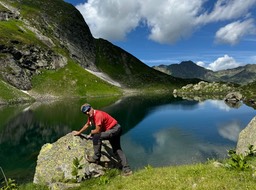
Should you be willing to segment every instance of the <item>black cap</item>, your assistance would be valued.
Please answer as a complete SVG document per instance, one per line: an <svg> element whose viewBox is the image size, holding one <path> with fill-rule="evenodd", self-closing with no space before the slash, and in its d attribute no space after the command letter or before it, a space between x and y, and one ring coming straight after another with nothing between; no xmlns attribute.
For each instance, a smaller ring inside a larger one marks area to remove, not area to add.
<svg viewBox="0 0 256 190"><path fill-rule="evenodd" d="M86 104L82 106L81 109L82 112L85 113L89 111L90 111L91 107L91 105L87 104Z"/></svg>

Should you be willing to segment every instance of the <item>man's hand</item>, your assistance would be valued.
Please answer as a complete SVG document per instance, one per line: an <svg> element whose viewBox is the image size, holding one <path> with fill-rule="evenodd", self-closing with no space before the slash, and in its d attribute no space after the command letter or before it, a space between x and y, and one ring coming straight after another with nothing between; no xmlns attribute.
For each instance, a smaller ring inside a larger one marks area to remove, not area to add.
<svg viewBox="0 0 256 190"><path fill-rule="evenodd" d="M93 138L91 133L85 137L88 139L92 139Z"/></svg>
<svg viewBox="0 0 256 190"><path fill-rule="evenodd" d="M72 134L75 136L80 135L80 132L78 131L72 131Z"/></svg>

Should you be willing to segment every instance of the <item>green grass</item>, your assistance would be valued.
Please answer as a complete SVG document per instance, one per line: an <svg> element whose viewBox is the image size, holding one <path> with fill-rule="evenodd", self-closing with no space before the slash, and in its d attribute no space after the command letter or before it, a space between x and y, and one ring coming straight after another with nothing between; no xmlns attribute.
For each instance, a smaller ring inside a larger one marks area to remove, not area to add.
<svg viewBox="0 0 256 190"><path fill-rule="evenodd" d="M102 96L106 96L121 95L121 90L117 87L113 86L106 82L91 74L85 70L80 66L71 60L65 67L58 70L54 71L43 70L41 75L34 76L32 80L33 90L34 91L40 94L48 94L56 96L67 97L89 97Z"/></svg>
<svg viewBox="0 0 256 190"><path fill-rule="evenodd" d="M219 167L215 167L212 161L204 164L200 164L178 166L174 166L159 168L145 167L145 169L135 171L133 175L126 177L110 174L112 175L103 176L99 178L94 178L86 181L81 184L80 188L73 188L79 190L84 190L88 189L93 190L154 190L188 190L192 189L205 190L251 190L255 189L256 183L256 178L252 176L253 172L250 170L242 171L234 170L230 170L225 168ZM32 188L27 188L24 186L19 189L28 190Z"/></svg>
<svg viewBox="0 0 256 190"><path fill-rule="evenodd" d="M35 45L36 44L43 46L45 46L40 40L36 38L35 34L31 31L27 29L24 27L22 22L18 20L11 20L7 21L1 21L0 24L0 42L4 44L8 44L8 43L16 41L20 43L27 44Z"/></svg>
<svg viewBox="0 0 256 190"><path fill-rule="evenodd" d="M253 107L255 110L256 108L256 104L251 102L255 102L256 100L256 81L251 83L250 83L246 85L241 86L240 88L240 92L243 94L244 98L243 102L247 105Z"/></svg>
<svg viewBox="0 0 256 190"><path fill-rule="evenodd" d="M250 98L255 99L256 97L256 81L251 83L250 83L241 87L241 88L243 92L243 94L245 94L249 100Z"/></svg>
<svg viewBox="0 0 256 190"><path fill-rule="evenodd" d="M10 104L15 103L24 102L33 101L33 98L32 98L25 93L6 83L1 80L0 81L0 89L1 94L0 97L0 101L6 102Z"/></svg>
<svg viewBox="0 0 256 190"><path fill-rule="evenodd" d="M159 168L148 168L135 172L135 174L131 176L127 177L118 176L114 178L109 180L108 184L101 183L101 179L95 180L95 183L89 182L84 182L80 189L87 189L94 190L92 189L110 190L114 189L133 190L156 190L154 189L163 190L175 189L182 190L194 189L207 190L214 190L218 189L237 190L254 189L256 184L256 179L252 177L252 171L245 171L241 172L233 170L228 170L224 168L218 168L214 167L212 163L207 164L198 164L192 165L178 166Z"/></svg>
<svg viewBox="0 0 256 190"><path fill-rule="evenodd" d="M0 11L9 11L9 10L0 4Z"/></svg>

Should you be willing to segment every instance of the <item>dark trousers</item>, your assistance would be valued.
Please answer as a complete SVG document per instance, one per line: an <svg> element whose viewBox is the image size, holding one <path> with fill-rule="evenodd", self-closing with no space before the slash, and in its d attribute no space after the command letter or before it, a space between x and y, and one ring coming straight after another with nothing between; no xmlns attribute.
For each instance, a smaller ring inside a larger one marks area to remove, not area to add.
<svg viewBox="0 0 256 190"><path fill-rule="evenodd" d="M111 129L107 131L99 133L100 134L95 134L94 133L93 138L94 156L92 157L96 160L100 160L101 154L102 139L103 140L109 140L113 150L113 153L119 157L120 158L123 169L124 170L129 167L126 156L122 150L120 142L121 132L122 134L122 129L120 125L118 124Z"/></svg>

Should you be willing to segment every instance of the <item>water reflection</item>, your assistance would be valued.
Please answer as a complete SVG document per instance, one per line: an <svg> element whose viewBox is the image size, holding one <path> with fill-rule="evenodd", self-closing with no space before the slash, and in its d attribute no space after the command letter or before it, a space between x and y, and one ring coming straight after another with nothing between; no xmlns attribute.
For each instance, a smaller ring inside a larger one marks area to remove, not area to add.
<svg viewBox="0 0 256 190"><path fill-rule="evenodd" d="M223 101L230 107L235 108L239 108L242 104L242 102L240 101Z"/></svg>
<svg viewBox="0 0 256 190"><path fill-rule="evenodd" d="M128 152L133 154L129 154L129 159L133 164L133 168L141 168L142 166L149 165L156 167L157 166L179 165L181 164L196 163L200 162L205 161L209 158L215 158L225 153L229 146L221 146L212 144L208 144L204 142L197 138L197 136L193 134L178 128L171 128L163 129L153 134L154 143L151 143L151 146L147 148L140 143L134 141L130 138L124 140L126 143L125 147Z"/></svg>
<svg viewBox="0 0 256 190"><path fill-rule="evenodd" d="M235 146L239 133L249 122L253 118L255 114L253 109L242 104L239 109L234 109L228 106L222 101L216 101L210 100L201 102L185 100L168 96L158 97L149 97L138 96L134 97L127 97L117 101L113 98L101 98L77 100L68 100L60 102L37 103L32 105L25 105L2 107L0 109L0 165L4 170L8 177L12 177L19 181L32 180L37 156L43 144L55 142L60 137L75 129L79 129L86 121L86 117L80 113L80 105L88 101L96 109L101 109L113 115L120 123L124 129L124 133L122 139L123 148L127 155L131 166L135 169L142 168L147 165L160 166L191 163L204 161L208 158L221 158L225 156L227 150Z"/></svg>
<svg viewBox="0 0 256 190"><path fill-rule="evenodd" d="M166 103L166 104L154 107L142 121L136 125L136 127L124 135L125 149L129 153L128 157L134 165L132 166L139 168L148 164L153 166L157 166L192 163L197 162L203 162L210 158L223 159L227 154L227 150L235 148L239 133L249 122L255 115L255 113L253 109L243 105L238 109L234 109L225 104L223 101L212 100L208 100L203 102L198 103L183 101L179 101L175 103Z"/></svg>
<svg viewBox="0 0 256 190"><path fill-rule="evenodd" d="M242 125L243 126L240 121L236 120L234 120L229 122L221 124L220 125L218 128L218 131L220 135L224 138L234 142L237 142L239 134L242 129Z"/></svg>

